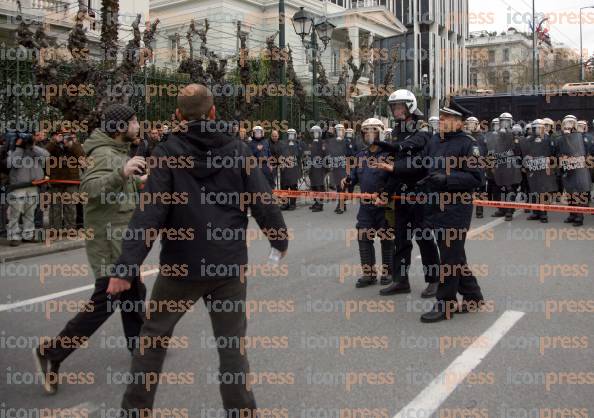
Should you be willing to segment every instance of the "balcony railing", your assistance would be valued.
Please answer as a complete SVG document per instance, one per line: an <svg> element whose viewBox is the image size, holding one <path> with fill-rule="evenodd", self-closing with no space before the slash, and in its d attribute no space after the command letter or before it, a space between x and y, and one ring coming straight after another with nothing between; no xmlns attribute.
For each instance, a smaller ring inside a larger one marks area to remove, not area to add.
<svg viewBox="0 0 594 418"><path fill-rule="evenodd" d="M352 8L363 8L382 7L386 7L386 0L353 0L352 3Z"/></svg>

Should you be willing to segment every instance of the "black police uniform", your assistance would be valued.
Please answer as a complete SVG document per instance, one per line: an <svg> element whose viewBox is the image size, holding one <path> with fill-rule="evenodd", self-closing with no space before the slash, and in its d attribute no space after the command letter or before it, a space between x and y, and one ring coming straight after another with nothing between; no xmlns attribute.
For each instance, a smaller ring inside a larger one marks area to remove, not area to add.
<svg viewBox="0 0 594 418"><path fill-rule="evenodd" d="M282 161L279 161L281 178L281 189L298 190L298 183L301 176L301 160L303 152L300 143L296 140L290 140L286 139L279 142L278 149L278 154ZM292 210L296 209L296 198L290 198L288 203L281 206L281 210Z"/></svg>
<svg viewBox="0 0 594 418"><path fill-rule="evenodd" d="M470 134L474 139L479 150L481 157L486 157L488 153L488 147L487 149L486 139L485 135L481 132L475 132ZM480 194L488 194L487 187L487 174L485 170L481 168L481 172L482 180L481 185L475 190ZM476 206L476 214L477 218L483 218L484 209L482 206Z"/></svg>
<svg viewBox="0 0 594 418"><path fill-rule="evenodd" d="M424 181L428 192L438 193L442 196L450 194L450 203L445 202L442 206L437 202L425 206L427 222L434 230L441 257L440 281L436 297L438 302L435 309L445 309L448 302L450 307L457 302L457 293L461 293L464 302L480 303L484 300L477 280L468 266L465 251L465 239L471 223L473 207L470 197L475 189L481 184L482 176L479 168L460 157L480 157L480 151L474 139L463 132L459 131L445 134L443 140L439 135L435 135L428 144L425 155L433 161L428 171L428 175ZM458 158L456 166L447 174L442 162L444 158L453 157ZM465 199L455 199L453 193L459 193L459 197L465 196Z"/></svg>
<svg viewBox="0 0 594 418"><path fill-rule="evenodd" d="M272 188L276 187L275 186L272 167L270 164L272 154L270 149L270 145L267 139L263 138L258 139L254 138L248 144L254 156L258 161L258 165L262 170L267 180Z"/></svg>
<svg viewBox="0 0 594 418"><path fill-rule="evenodd" d="M393 264L394 246L393 231L389 226L385 214L385 209L380 206L376 206L375 202L361 201L357 217L358 240L363 276L357 281L357 287L363 287L377 283L375 267L374 237L380 238L382 261L381 275L384 282L391 280ZM390 177L389 173L369 167L369 161L387 160L389 153L380 149L373 151L369 148L356 154L356 168L350 171L350 186L353 187L359 183L361 193L382 193Z"/></svg>
<svg viewBox="0 0 594 418"><path fill-rule="evenodd" d="M309 166L309 174L311 189L313 191L325 192L325 184L326 166L325 162L326 150L325 141L319 140L314 140L309 146L310 157ZM310 209L317 212L323 210L323 200L319 199L315 199L313 204Z"/></svg>
<svg viewBox="0 0 594 418"><path fill-rule="evenodd" d="M389 295L401 293L410 293L409 274L413 246L412 242L413 238L419 247L427 285L432 284L422 293L422 297L433 297L435 290L435 284L438 280L439 253L431 231L426 228L423 211L413 202L406 202L399 199L394 202L394 216L395 248L393 274L393 284L379 291L381 295ZM395 139L392 144L381 143L385 150L389 150L396 163L411 167L413 158L421 155L430 137L429 133L416 130L411 123L406 130L398 126L392 131L392 135ZM415 184L425 176L422 171L414 170L407 173L393 175L386 189L389 194L398 196L413 195L419 191Z"/></svg>
<svg viewBox="0 0 594 418"><path fill-rule="evenodd" d="M329 161L330 175L330 179L337 192L343 192L341 184L341 180L346 177L347 158L353 157L352 144L343 139L339 141L335 136L331 136L326 139L326 151ZM346 210L346 206L343 204L343 200L339 198L335 212L341 214Z"/></svg>

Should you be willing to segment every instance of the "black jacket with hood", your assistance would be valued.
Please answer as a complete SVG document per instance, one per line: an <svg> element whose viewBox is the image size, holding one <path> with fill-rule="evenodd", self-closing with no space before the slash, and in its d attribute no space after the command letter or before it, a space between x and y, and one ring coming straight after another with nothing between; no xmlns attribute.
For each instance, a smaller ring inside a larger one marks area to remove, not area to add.
<svg viewBox="0 0 594 418"><path fill-rule="evenodd" d="M160 274L178 279L201 281L241 276L248 261L246 240L246 229L248 225L247 207L263 232L270 231L273 235L268 235L271 246L282 252L288 247L286 226L279 208L275 203L270 186L260 168L250 168L245 162L253 157L249 146L228 134L214 121L194 121L188 123L186 131L172 134L167 141L159 144L153 152L149 176L139 202L151 202L137 207L131 220L123 243L122 254L116 263L112 276L132 280L156 239L154 231L161 231Z"/></svg>

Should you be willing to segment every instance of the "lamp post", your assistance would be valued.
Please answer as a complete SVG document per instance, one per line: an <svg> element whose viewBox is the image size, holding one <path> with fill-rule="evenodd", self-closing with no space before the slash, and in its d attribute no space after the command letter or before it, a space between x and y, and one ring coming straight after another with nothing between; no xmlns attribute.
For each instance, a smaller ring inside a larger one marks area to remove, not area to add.
<svg viewBox="0 0 594 418"><path fill-rule="evenodd" d="M312 70L313 74L312 79L312 101L313 118L316 124L319 120L319 113L315 94L317 82L317 55L325 50L331 38L335 25L328 21L325 16L320 22L315 23L315 17L311 14L305 11L303 6L298 10L292 18L293 26L296 34L301 38L302 43L306 50L312 50ZM318 38L322 41L323 47L318 46ZM306 36L311 36L310 41L306 41Z"/></svg>
<svg viewBox="0 0 594 418"><path fill-rule="evenodd" d="M585 6L580 8L579 10L580 16L579 14L580 32L580 81L584 81L585 77L584 64L583 60L582 29L582 10L587 9L594 9L594 5L592 6Z"/></svg>

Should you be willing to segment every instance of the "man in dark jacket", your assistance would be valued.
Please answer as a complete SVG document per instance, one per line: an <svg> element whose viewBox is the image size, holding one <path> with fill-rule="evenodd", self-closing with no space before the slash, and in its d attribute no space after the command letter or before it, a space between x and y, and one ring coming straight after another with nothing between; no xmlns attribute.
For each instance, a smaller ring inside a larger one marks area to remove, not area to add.
<svg viewBox="0 0 594 418"><path fill-rule="evenodd" d="M280 160L279 160L281 176L281 189L286 190L298 190L298 183L301 177L301 162L303 151L300 143L296 137L296 131L290 128L287 132L287 139L280 141L278 149ZM296 198L289 198L287 203L286 203L281 206L281 210L296 210Z"/></svg>
<svg viewBox="0 0 594 418"><path fill-rule="evenodd" d="M264 136L264 129L260 126L255 126L252 135L252 140L248 144L254 156L258 160L258 165L262 170L271 187L274 189L275 185L271 163L271 159L272 155L270 149L270 145Z"/></svg>
<svg viewBox="0 0 594 418"><path fill-rule="evenodd" d="M215 110L212 93L203 85L189 84L178 96L177 118L188 128L173 134L167 142L157 147L153 156L159 161L176 161L172 164L158 164L150 171L144 192L148 196L165 196L136 209L128 228L133 239L124 241L123 251L114 268L112 294L124 290L132 272L137 271L149 252L156 238L155 234L148 236L148 231L169 231L161 237L160 270L148 306L176 306L172 309L160 308L149 314L140 335L141 349L135 351L130 375L144 377L161 373L168 343L162 339L171 336L178 321L200 298L204 298L218 345L221 375L234 377L230 380L224 378L220 388L224 406L229 416L252 416L256 408L254 397L246 382L249 376L249 365L242 347L235 342L244 340L246 331L246 291L245 268L248 261L245 237L248 223L247 208L267 236L275 252L283 256L287 251L286 227L280 211L272 199L272 191L260 168L247 163L253 156L248 146L220 130L221 125L214 120ZM152 410L157 386L146 385L142 377L129 385L124 395L122 406L124 416L144 416Z"/></svg>

